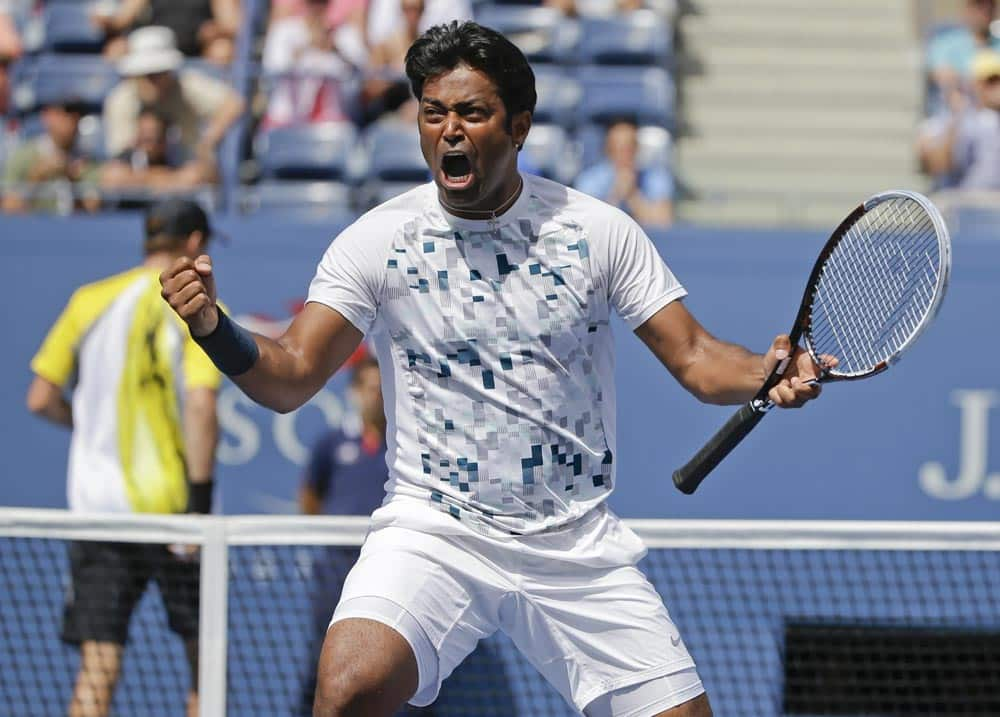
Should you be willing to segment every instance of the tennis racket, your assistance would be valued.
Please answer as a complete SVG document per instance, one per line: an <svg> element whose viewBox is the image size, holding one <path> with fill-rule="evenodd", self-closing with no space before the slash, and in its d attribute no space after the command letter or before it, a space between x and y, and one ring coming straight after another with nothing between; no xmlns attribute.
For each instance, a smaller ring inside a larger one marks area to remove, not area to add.
<svg viewBox="0 0 1000 717"><path fill-rule="evenodd" d="M819 382L863 379L883 372L908 349L936 315L947 288L951 262L950 238L942 217L926 197L910 191L890 191L872 196L844 219L826 243L812 270L790 337L793 348L802 342L816 364L823 366L822 354L838 358L836 366L824 368ZM674 484L684 493L693 493L707 475L739 444L773 406L767 394L781 379L791 358L780 361L754 398L739 409L688 463L673 473Z"/></svg>

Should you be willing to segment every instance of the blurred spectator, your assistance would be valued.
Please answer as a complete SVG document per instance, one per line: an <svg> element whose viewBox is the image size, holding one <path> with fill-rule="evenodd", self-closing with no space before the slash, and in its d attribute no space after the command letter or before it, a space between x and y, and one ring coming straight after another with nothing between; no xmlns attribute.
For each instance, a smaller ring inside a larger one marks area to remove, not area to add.
<svg viewBox="0 0 1000 717"><path fill-rule="evenodd" d="M18 137L17 133L18 125L16 118L10 110L10 80L9 69L10 61L0 56L0 166L6 164L6 158L16 146Z"/></svg>
<svg viewBox="0 0 1000 717"><path fill-rule="evenodd" d="M14 19L12 3L8 0L0 0L0 59L9 62L18 58L22 54L23 46Z"/></svg>
<svg viewBox="0 0 1000 717"><path fill-rule="evenodd" d="M96 189L97 165L93 157L85 156L77 146L79 121L84 111L83 104L73 98L50 104L42 108L41 117L46 133L28 140L14 150L6 164L4 176L4 193L2 205L5 212L42 211L68 213L78 206L92 212L99 208L99 199Z"/></svg>
<svg viewBox="0 0 1000 717"><path fill-rule="evenodd" d="M329 0L326 19L329 28L335 29L347 26L355 29L363 45L368 12L368 0ZM270 25L288 17L298 16L305 13L307 0L272 0L271 6Z"/></svg>
<svg viewBox="0 0 1000 717"><path fill-rule="evenodd" d="M7 115L10 108L10 78L9 73L12 62L20 57L23 47L14 22L8 0L0 0L0 117ZM0 161L3 157L3 147L5 143L8 128L5 126L0 129Z"/></svg>
<svg viewBox="0 0 1000 717"><path fill-rule="evenodd" d="M276 22L268 32L263 55L263 68L267 74L275 76L263 122L263 129L292 124L332 121L349 121L352 117L352 104L347 97L354 95L348 88L358 72L354 64L339 47L327 20L329 0L306 0L304 14L287 17Z"/></svg>
<svg viewBox="0 0 1000 717"><path fill-rule="evenodd" d="M233 58L236 38L241 25L241 9L240 0L124 0L115 11L108 13L95 12L92 18L93 22L107 33L110 42L105 54L117 59L126 49L119 39L133 29L142 26L160 26L170 28L174 33L178 48L184 55L191 57L201 57L221 65L228 65Z"/></svg>
<svg viewBox="0 0 1000 717"><path fill-rule="evenodd" d="M930 42L927 51L927 63L937 102L943 104L944 108L951 108L954 103L963 101L971 89L968 84L972 59L981 49L990 48L1000 51L1000 38L991 34L991 24L996 14L997 0L966 0L962 26L938 33Z"/></svg>
<svg viewBox="0 0 1000 717"><path fill-rule="evenodd" d="M605 141L605 160L583 171L576 180L575 188L618 207L629 214L641 224L652 226L668 226L673 221L673 205L674 181L669 171L664 167L653 167L641 168L638 163L638 129L633 121L621 120L612 124L608 129Z"/></svg>
<svg viewBox="0 0 1000 717"><path fill-rule="evenodd" d="M405 59L408 49L421 33L420 29L425 7L425 0L399 0L400 11L404 19L403 27L396 33L372 48L369 66L370 72L364 84L363 98L366 124L387 113L396 112L402 120L416 120L417 103L411 92L405 73Z"/></svg>
<svg viewBox="0 0 1000 717"><path fill-rule="evenodd" d="M980 52L973 61L971 67L976 104L958 107L938 136L928 141L923 147L925 164L932 175L953 177L953 187L970 190L1000 190L1000 53L989 50Z"/></svg>
<svg viewBox="0 0 1000 717"><path fill-rule="evenodd" d="M216 178L215 165L203 158L192 158L176 157L177 152L171 152L169 143L170 125L163 115L151 108L144 108L139 114L137 134L133 145L102 167L100 181L102 188L117 190L127 189L170 190L189 189L214 182Z"/></svg>
<svg viewBox="0 0 1000 717"><path fill-rule="evenodd" d="M183 56L176 48L172 31L163 27L145 27L130 34L128 52L119 62L118 68L124 79L109 94L104 103L105 143L108 154L115 157L134 146L138 128L138 118L142 107L154 108L169 124L179 129L179 145L187 155L214 163L215 151L228 129L241 115L245 104L239 94L225 83L192 70L181 70Z"/></svg>
<svg viewBox="0 0 1000 717"><path fill-rule="evenodd" d="M406 20L399 0L369 0L367 35L369 45L374 48L405 31ZM469 0L426 0L425 7L418 27L420 34L431 26L456 20L460 21L473 20L473 15Z"/></svg>

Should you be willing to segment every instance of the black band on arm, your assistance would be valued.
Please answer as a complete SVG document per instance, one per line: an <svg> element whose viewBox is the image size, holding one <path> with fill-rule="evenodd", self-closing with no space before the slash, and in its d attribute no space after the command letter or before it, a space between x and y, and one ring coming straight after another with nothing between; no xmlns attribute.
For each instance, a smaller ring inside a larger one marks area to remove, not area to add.
<svg viewBox="0 0 1000 717"><path fill-rule="evenodd" d="M194 340L205 352L220 371L228 376L237 376L246 372L254 366L260 355L259 349L251 333L230 320L224 311L218 307L218 324L213 332L203 337L191 336Z"/></svg>
<svg viewBox="0 0 1000 717"><path fill-rule="evenodd" d="M197 483L189 482L188 487L188 503L186 513L208 514L211 513L212 501L212 495L214 487L214 482L211 478L206 481Z"/></svg>

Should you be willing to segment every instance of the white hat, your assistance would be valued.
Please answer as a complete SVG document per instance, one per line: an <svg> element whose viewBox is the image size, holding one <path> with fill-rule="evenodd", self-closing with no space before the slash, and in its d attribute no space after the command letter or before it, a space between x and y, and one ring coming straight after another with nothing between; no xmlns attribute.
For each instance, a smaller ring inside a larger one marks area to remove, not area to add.
<svg viewBox="0 0 1000 717"><path fill-rule="evenodd" d="M177 48L173 31L167 27L157 26L148 26L136 30L129 35L127 54L118 62L118 71L124 76L138 76L163 72L174 71L180 68L184 60L182 53Z"/></svg>

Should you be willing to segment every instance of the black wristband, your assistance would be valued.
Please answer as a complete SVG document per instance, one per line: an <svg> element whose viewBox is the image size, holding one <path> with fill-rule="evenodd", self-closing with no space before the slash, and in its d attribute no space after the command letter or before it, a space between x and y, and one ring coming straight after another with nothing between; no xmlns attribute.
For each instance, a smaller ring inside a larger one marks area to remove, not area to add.
<svg viewBox="0 0 1000 717"><path fill-rule="evenodd" d="M188 503L186 512L190 513L207 514L211 513L212 503L212 495L214 487L214 482L211 478L206 481L197 483L189 482L188 487Z"/></svg>
<svg viewBox="0 0 1000 717"><path fill-rule="evenodd" d="M224 311L218 307L218 324L212 333L202 337L192 336L194 340L205 352L220 371L228 376L237 376L250 370L259 358L259 349L251 333L230 320Z"/></svg>

